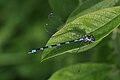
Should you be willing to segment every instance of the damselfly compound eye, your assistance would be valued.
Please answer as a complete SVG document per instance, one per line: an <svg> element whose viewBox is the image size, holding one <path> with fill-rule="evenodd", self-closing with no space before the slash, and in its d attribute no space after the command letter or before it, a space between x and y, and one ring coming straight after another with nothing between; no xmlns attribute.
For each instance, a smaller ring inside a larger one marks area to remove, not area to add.
<svg viewBox="0 0 120 80"><path fill-rule="evenodd" d="M94 42L95 40L94 36L92 35L90 35L91 42Z"/></svg>

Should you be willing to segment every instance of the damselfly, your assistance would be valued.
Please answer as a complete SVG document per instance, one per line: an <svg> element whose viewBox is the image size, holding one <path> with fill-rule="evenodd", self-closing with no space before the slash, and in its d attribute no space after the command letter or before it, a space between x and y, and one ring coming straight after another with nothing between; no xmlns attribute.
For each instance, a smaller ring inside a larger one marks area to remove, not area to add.
<svg viewBox="0 0 120 80"><path fill-rule="evenodd" d="M28 52L28 54L31 54L37 52L39 50L43 51L43 50L47 48L51 48L57 46L59 47L63 45L68 44L75 42L81 42L88 43L92 43L96 40L95 39L93 35L86 35L78 39L70 41L65 42L52 45L39 48L35 49L34 49Z"/></svg>

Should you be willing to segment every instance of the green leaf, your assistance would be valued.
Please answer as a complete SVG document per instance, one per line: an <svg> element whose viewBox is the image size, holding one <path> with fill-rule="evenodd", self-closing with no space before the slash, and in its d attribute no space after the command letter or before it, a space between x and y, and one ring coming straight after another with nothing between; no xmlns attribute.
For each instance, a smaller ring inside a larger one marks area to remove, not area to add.
<svg viewBox="0 0 120 80"><path fill-rule="evenodd" d="M112 1L106 0L88 0L82 3L83 4L80 3L77 8L73 11L69 17L68 21L67 22L71 21L77 18L78 17L79 17L85 14L99 10L104 8L111 7L118 3L119 0L110 0Z"/></svg>
<svg viewBox="0 0 120 80"><path fill-rule="evenodd" d="M69 52L74 53L78 52L78 53L89 49L93 47L97 44L105 37L112 32L113 29L120 25L120 7L112 7L114 8L109 8L97 11L83 16L79 17L73 21L67 24L60 30L53 35L48 42L47 45L51 45L64 42L74 40L79 38L82 37L82 36L87 34L87 35L91 34L94 35L96 41L93 43L87 45L83 43L81 46L80 42L74 43L72 43L68 45L64 45L60 47L55 47L51 49L48 49L44 50L41 59L42 57L42 61L43 61L50 58L63 54Z"/></svg>
<svg viewBox="0 0 120 80"><path fill-rule="evenodd" d="M116 79L116 77L119 77L119 75L115 76L110 76L116 73L114 72L118 71L116 70L114 65L96 63L85 63L83 64L79 64L63 68L60 70L54 73L49 80L117 80L120 78Z"/></svg>

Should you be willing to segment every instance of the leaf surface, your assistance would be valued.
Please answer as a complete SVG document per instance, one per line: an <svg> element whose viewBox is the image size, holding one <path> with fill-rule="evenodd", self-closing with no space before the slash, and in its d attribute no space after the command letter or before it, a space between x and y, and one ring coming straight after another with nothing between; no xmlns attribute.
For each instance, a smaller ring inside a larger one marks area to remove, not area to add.
<svg viewBox="0 0 120 80"><path fill-rule="evenodd" d="M47 44L47 45L51 45L59 43L62 43L68 41L74 40L80 38L84 35L88 35L90 34L94 35L95 39L95 42L90 44L83 43L81 44L80 42L72 43L68 45L64 45L60 47L56 47L49 49L44 50L42 56L42 60L44 60L60 55L68 52L72 52L73 53L78 52L78 53L89 49L93 47L97 44L105 37L112 32L114 28L118 27L120 24L120 7L114 7L112 8L108 8L91 13L83 16L79 17L73 21L64 25L64 27L54 34L50 39Z"/></svg>
<svg viewBox="0 0 120 80"><path fill-rule="evenodd" d="M118 78L119 76L117 72L116 76L110 76L116 73L117 69L116 70L114 65L96 63L85 63L83 64L79 64L63 68L60 70L54 73L49 80L116 80L120 79Z"/></svg>
<svg viewBox="0 0 120 80"><path fill-rule="evenodd" d="M119 0L110 0L112 1L106 0L87 0L83 2L78 5L76 9L72 12L67 21L68 22L72 21L72 20L76 19L76 18L89 13L92 12L102 9L114 6L118 3L119 3Z"/></svg>

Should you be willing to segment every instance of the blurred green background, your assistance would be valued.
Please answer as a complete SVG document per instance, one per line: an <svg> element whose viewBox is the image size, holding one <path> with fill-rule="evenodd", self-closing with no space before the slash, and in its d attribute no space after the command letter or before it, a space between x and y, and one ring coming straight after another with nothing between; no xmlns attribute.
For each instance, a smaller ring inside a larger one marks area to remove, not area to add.
<svg viewBox="0 0 120 80"><path fill-rule="evenodd" d="M32 49L35 48L44 47L47 42L52 35L53 34L61 27L58 26L64 25L67 19L73 10L78 6L79 2L83 2L87 0L62 0L60 1L65 1L58 4L56 4L58 0L47 0L0 0L0 80L46 80L56 71L63 67L76 63L89 62L104 63L117 64L118 67L120 67L120 38L120 29L118 28L116 29L107 37L100 43L95 47L92 49L82 53L73 55L74 54L65 54L61 56L48 60L42 63L40 63L40 57L42 52L32 55L28 55L27 52ZM120 1L114 5L120 5ZM52 16L50 13L53 12ZM54 6L56 6L56 10L55 8Z"/></svg>

